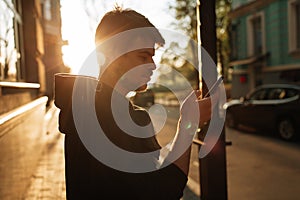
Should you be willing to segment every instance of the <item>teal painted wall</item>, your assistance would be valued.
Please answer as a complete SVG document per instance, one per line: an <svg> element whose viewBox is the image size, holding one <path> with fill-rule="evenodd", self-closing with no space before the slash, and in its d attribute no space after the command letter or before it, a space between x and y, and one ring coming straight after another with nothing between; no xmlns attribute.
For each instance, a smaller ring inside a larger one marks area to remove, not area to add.
<svg viewBox="0 0 300 200"><path fill-rule="evenodd" d="M265 19L265 33L266 51L270 53L270 55L267 61L267 66L276 66L296 63L300 63L300 59L296 59L289 55L289 49L288 42L289 44L288 35L288 0L278 0L259 10L254 11L256 12L264 11ZM243 59L247 58L247 17L253 14L255 12L249 12L243 16L233 20L237 25L237 41L238 59ZM233 6L244 4L250 2L247 0L233 0ZM237 66L234 68L242 68Z"/></svg>
<svg viewBox="0 0 300 200"><path fill-rule="evenodd" d="M278 65L281 61L282 57L282 53L281 36L282 38L281 23L282 17L280 13L281 13L282 8L280 8L280 6L278 2L274 2L268 6L264 9L263 10L265 17L265 30L266 36L265 34L266 42L266 51L270 53L270 56L268 60L268 65L272 66L274 65Z"/></svg>
<svg viewBox="0 0 300 200"><path fill-rule="evenodd" d="M247 59L248 55L247 40L248 39L247 22L248 17L255 13L263 12L265 23L264 25L265 29L265 42L266 50L269 54L265 68L266 67L274 67L271 71L266 70L262 72L261 76L262 76L261 84L276 83L294 83L295 81L282 78L283 67L277 71L275 67L279 66L286 66L288 70L292 69L287 66L292 63L296 66L300 66L300 58L297 59L292 57L289 53L288 6L288 0L275 0L275 1L260 9L250 10L239 17L232 20L236 33L236 38L235 42L237 55L233 55L236 57L231 61ZM233 71L231 83L232 83L231 92L231 98L238 98L245 95L254 86L249 84L254 83L256 75L250 73L246 64L241 66L233 66L234 71ZM238 8L240 6L251 2L248 0L232 0L232 9ZM244 83L240 83L241 76L246 76L248 80ZM260 2L264 0L256 0Z"/></svg>
<svg viewBox="0 0 300 200"><path fill-rule="evenodd" d="M234 22L237 26L237 30L236 28L237 34L237 43L236 41L237 47L237 60L243 59L247 58L247 29L245 17L244 17L234 20ZM245 66L234 66L235 69L244 69L247 67Z"/></svg>

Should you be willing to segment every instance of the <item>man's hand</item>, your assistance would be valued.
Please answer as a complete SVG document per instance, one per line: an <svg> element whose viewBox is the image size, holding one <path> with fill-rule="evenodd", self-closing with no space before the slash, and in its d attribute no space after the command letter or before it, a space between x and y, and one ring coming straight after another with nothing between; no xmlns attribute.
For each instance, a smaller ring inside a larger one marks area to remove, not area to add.
<svg viewBox="0 0 300 200"><path fill-rule="evenodd" d="M204 125L205 123L211 119L212 111L212 110L218 102L219 93L217 90L212 96L205 98L201 99L201 92L199 91L194 91L190 93L190 94L184 101L180 109L181 116L180 117L181 121L185 123L190 122L194 124L198 124L200 126ZM194 116L199 112L199 118ZM199 119L199 122L194 120ZM196 110L194 109L198 109L198 111Z"/></svg>
<svg viewBox="0 0 300 200"><path fill-rule="evenodd" d="M219 91L217 91L211 96L207 98L202 99L200 98L201 92L199 91L193 91L184 101L181 105L180 112L180 119L178 124L177 131L168 155L166 160L174 160L176 157L174 164L178 166L186 175L188 175L191 146L193 139L197 129L203 125L211 119L212 113L213 110L218 101L219 95Z"/></svg>

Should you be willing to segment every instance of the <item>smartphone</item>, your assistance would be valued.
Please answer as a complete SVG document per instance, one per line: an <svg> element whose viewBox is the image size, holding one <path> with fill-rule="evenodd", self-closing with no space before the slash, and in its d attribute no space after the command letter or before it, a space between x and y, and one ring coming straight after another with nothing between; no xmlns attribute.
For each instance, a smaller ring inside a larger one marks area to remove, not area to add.
<svg viewBox="0 0 300 200"><path fill-rule="evenodd" d="M223 76L220 76L217 80L212 86L209 90L203 97L204 98L209 97L207 96L211 94L214 93L218 86L222 83L223 79Z"/></svg>

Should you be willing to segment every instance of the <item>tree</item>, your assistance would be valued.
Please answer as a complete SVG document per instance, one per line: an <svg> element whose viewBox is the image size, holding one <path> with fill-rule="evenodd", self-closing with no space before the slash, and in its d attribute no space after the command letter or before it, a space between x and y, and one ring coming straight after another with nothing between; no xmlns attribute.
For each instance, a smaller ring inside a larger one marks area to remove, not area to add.
<svg viewBox="0 0 300 200"><path fill-rule="evenodd" d="M218 63L221 68L221 74L223 74L225 78L224 82L226 82L228 75L228 64L230 60L230 49L229 34L229 30L230 20L228 16L229 11L230 13L231 7L231 0L217 0L216 3L216 23L217 31L216 29L217 37L217 51Z"/></svg>
<svg viewBox="0 0 300 200"><path fill-rule="evenodd" d="M189 1L183 0L176 0L174 4L169 4L170 10L174 11L174 14L177 21L172 23L171 25L180 29L182 33L186 35L190 38L184 47L179 47L179 45L174 42L168 47L166 49L162 56L161 64L168 65L172 67L177 71L181 73L186 79L190 81L190 83L194 88L198 88L199 84L198 71L196 68L198 67L198 58L197 35L197 26L196 5L196 1L188 0ZM178 64L182 64L179 67ZM173 53L176 52L177 54Z"/></svg>
<svg viewBox="0 0 300 200"><path fill-rule="evenodd" d="M190 59L187 59L187 49L180 47L178 43L174 42L172 42L162 55L160 63L161 65L159 69L160 73L160 77L158 78L158 82L166 80L170 83L174 84L176 83L177 88L186 89L182 87L181 86L181 82L182 83L187 80L188 80L191 86L195 89L198 87L198 73L194 66L194 64L189 62ZM182 75L183 76L179 76L178 73Z"/></svg>
<svg viewBox="0 0 300 200"><path fill-rule="evenodd" d="M195 41L197 40L197 21L196 8L197 4L196 0L176 0L174 5L170 4L169 7L170 9L175 11L175 17L178 21L173 24L182 30Z"/></svg>
<svg viewBox="0 0 300 200"><path fill-rule="evenodd" d="M216 22L217 44L217 50L218 66L222 66L221 67L220 73L227 77L227 66L229 62L230 49L229 38L229 29L230 21L228 15L230 11L231 7L231 0L216 0ZM197 15L196 8L197 4L196 0L175 0L175 4L170 4L169 8L175 11L175 17L178 21L173 23L173 26L177 27L183 31L194 40L197 41ZM191 49L194 53L194 58L197 59L197 53L196 49Z"/></svg>
<svg viewBox="0 0 300 200"><path fill-rule="evenodd" d="M202 25L199 30L197 26L192 23L195 16L197 16L195 7L189 7L197 0L186 0L186 4L181 0L176 0L178 8L176 8L177 19L185 21L184 23L189 22L190 27L197 32L200 31L201 43L206 50L215 62L224 62L224 56L228 51L224 51L226 46L222 44L228 40L225 33L227 30L228 23L229 21L227 15L229 3L229 0L204 0L200 1L199 14L199 19ZM227 187L226 164L225 137L225 130L224 128L220 137L210 153L205 157L200 160L201 163L199 167L201 194L201 199L227 199ZM203 141L208 129L208 126L203 126L200 134L198 134L198 138ZM203 82L202 92L207 92L207 83ZM218 116L218 109L215 109L214 115ZM218 49L216 49L217 45L216 46L217 41L219 42ZM180 29L182 23L178 23ZM214 77L216 72L217 71L213 71ZM189 17L190 21L185 19ZM190 31L191 35L194 32ZM189 16L186 14L192 14Z"/></svg>

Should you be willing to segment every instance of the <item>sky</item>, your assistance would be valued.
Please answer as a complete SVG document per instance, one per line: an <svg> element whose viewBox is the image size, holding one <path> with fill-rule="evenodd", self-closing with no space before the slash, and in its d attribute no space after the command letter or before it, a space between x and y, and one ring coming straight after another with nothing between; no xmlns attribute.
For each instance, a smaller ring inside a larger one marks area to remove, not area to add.
<svg viewBox="0 0 300 200"><path fill-rule="evenodd" d="M90 2L92 1L76 0L61 0L62 29L62 35L64 40L68 40L69 44L63 47L63 57L65 64L71 68L73 73L77 73L85 60L94 48L94 32L98 22L105 13L113 8L114 4L117 3L125 8L131 8L143 14L158 28L171 28L171 23L175 20L167 6L175 0L115 0L117 1L109 0L95 0L98 5L90 7L90 13L93 13L93 17L89 18L85 11L84 2ZM158 58L154 59L158 61Z"/></svg>

